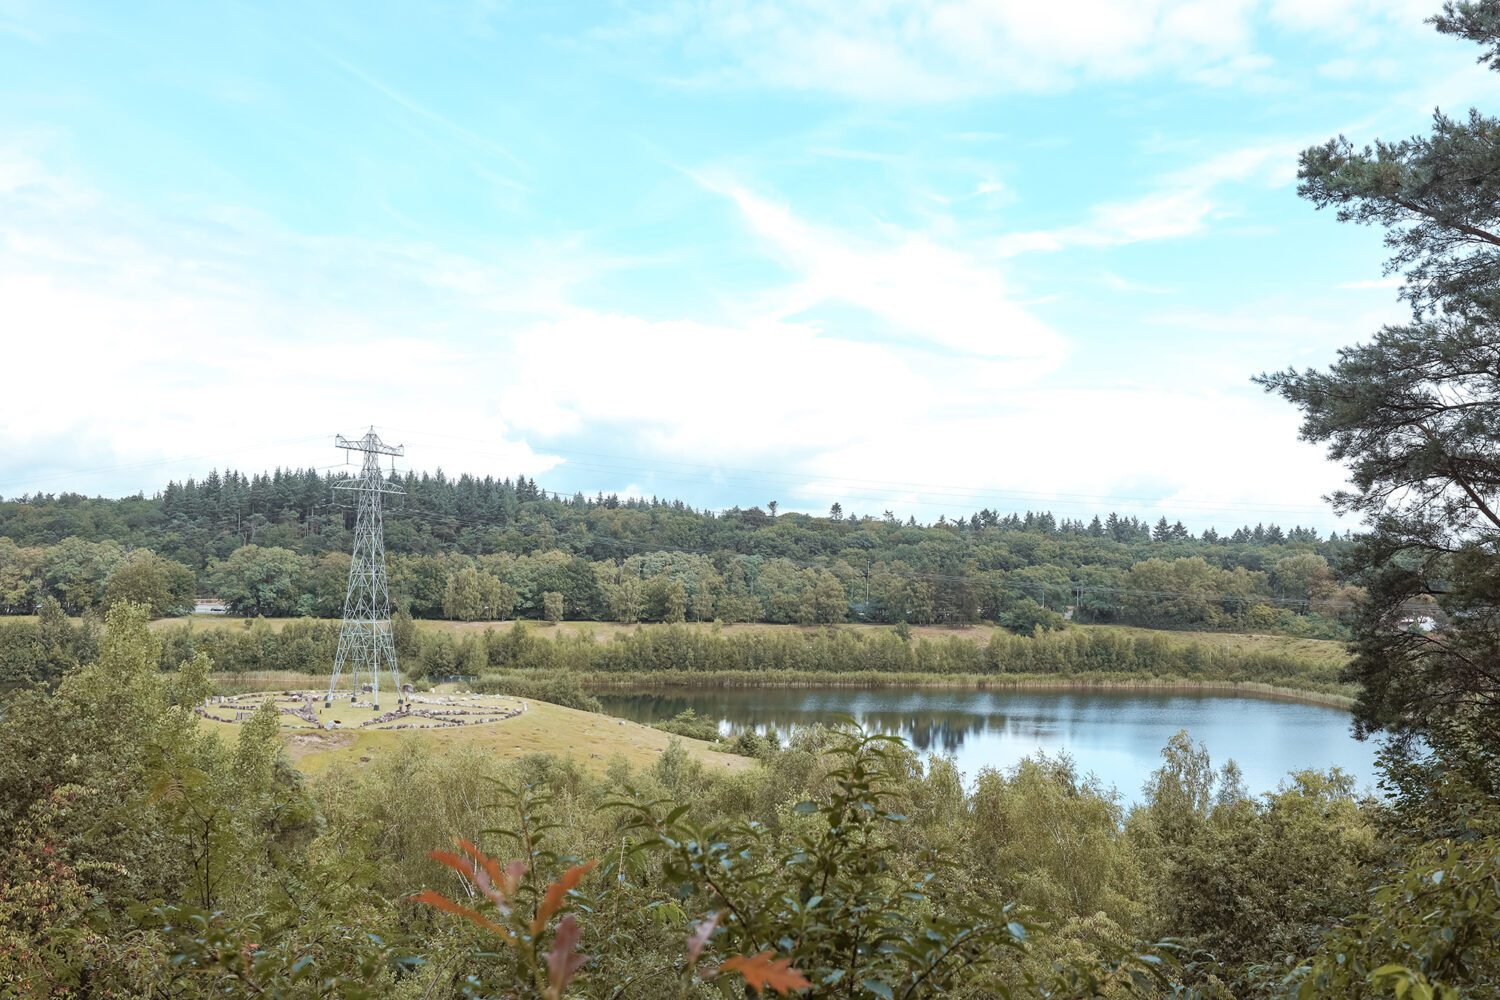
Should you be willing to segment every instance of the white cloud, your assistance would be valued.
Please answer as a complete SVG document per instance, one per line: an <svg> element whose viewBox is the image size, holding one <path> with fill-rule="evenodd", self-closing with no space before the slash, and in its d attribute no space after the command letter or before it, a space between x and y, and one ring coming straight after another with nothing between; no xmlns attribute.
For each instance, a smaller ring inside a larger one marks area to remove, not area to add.
<svg viewBox="0 0 1500 1000"><path fill-rule="evenodd" d="M1377 279L1353 280L1339 283L1336 287L1340 289L1353 290L1378 289L1399 289L1404 285L1405 279L1400 275L1394 275Z"/></svg>
<svg viewBox="0 0 1500 1000"><path fill-rule="evenodd" d="M1132 281L1112 272L1107 271L1102 274L1102 280L1106 287L1119 292L1136 294L1165 295L1173 294L1174 289Z"/></svg>
<svg viewBox="0 0 1500 1000"><path fill-rule="evenodd" d="M1259 85L1273 65L1256 47L1258 34L1269 29L1313 33L1337 45L1367 45L1384 32L1422 29L1412 10L1431 11L1427 0L1275 0L1268 8L1258 0L1080 0L1062 5L1024 0L876 0L859 4L834 0L686 0L668 8L651 7L604 33L606 37L636 47L651 40L679 46L684 55L712 68L692 81L698 84L753 84L899 103L959 99L1000 92L1062 90L1084 80L1121 80L1154 73L1171 73L1208 86Z"/></svg>
<svg viewBox="0 0 1500 1000"><path fill-rule="evenodd" d="M889 229L886 240L875 244L861 242L846 234L813 225L795 215L789 208L732 183L709 183L734 201L747 225L798 275L795 284L778 294L777 313L789 317L826 303L842 303L872 313L911 337L957 351L1011 360L1018 380L1027 381L1060 365L1067 351L1060 335L1019 305L995 266L920 233Z"/></svg>
<svg viewBox="0 0 1500 1000"><path fill-rule="evenodd" d="M1341 473L1323 459L1319 448L1296 443L1296 412L1277 400L1244 394L1230 396L1211 390L1097 386L1027 390L997 399L989 412L946 419L939 428L894 426L879 440L862 441L822 454L806 489L830 501L842 498L846 510L873 513L921 500L928 514L965 515L980 507L1051 509L1060 517L1114 510L1178 515L1193 526L1235 524L1261 516L1282 523L1329 523L1317 497L1339 486ZM957 481L980 488L973 491L919 485ZM881 460L892 452L903 456L899 467ZM1164 452L1191 460L1160 461Z"/></svg>
<svg viewBox="0 0 1500 1000"><path fill-rule="evenodd" d="M1307 143L1297 141L1261 142L1220 153L1185 169L1172 171L1157 182L1157 189L1134 199L1111 201L1092 206L1085 221L1047 230L1024 231L1002 235L995 243L995 251L1004 256L1041 252L1054 252L1074 247L1108 248L1151 241L1191 237L1205 232L1213 221L1229 212L1219 189L1230 184L1249 184L1264 187L1284 186L1295 178L1297 154Z"/></svg>
<svg viewBox="0 0 1500 1000"><path fill-rule="evenodd" d="M659 320L576 305L569 294L589 265L587 248L567 242L488 262L418 247L308 238L228 211L188 225L154 219L34 166L11 171L28 179L0 190L0 299L12 378L0 424L0 493L40 489L133 490L219 466L332 465L343 460L330 438L374 422L385 438L407 444L410 467L508 475L524 472L557 489L560 465L575 482L695 499L715 489L750 504L778 496L788 508L842 499L850 510L904 509L924 518L986 506L1051 506L1060 513L1099 509L1103 501L1027 500L1018 492L1101 495L1170 491L1219 503L1312 500L1332 471L1286 455L1297 446L1286 409L1171 388L1059 387L1062 338L1012 301L1012 290L984 260L918 233L892 229L871 242L809 223L787 208L740 188L720 188L793 275L756 315ZM806 316L834 303L884 323L889 336L868 338L865 323ZM1181 385L1203 384L1186 358L1172 373ZM1244 520L1213 505L1201 523ZM961 483L967 492L887 483Z"/></svg>
<svg viewBox="0 0 1500 1000"><path fill-rule="evenodd" d="M0 492L11 494L32 488L102 490L206 471L211 466L329 465L342 460L331 437L373 421L380 425L463 426L492 432L509 458L497 471L544 471L557 463L513 438L481 404L489 392L472 347L447 336L446 318L425 308L453 263L437 255L333 240L305 239L263 225L159 221L107 200L26 151L11 147L0 158L0 301L6 304L0 323L10 372L6 408L0 415ZM460 464L463 453L450 448L418 456L423 467ZM114 469L144 463L154 470L146 476ZM518 307L529 300L516 289L508 301Z"/></svg>
<svg viewBox="0 0 1500 1000"><path fill-rule="evenodd" d="M1347 44L1363 47L1374 43L1379 37L1382 28L1391 23L1417 30L1429 30L1422 22L1434 13L1437 5L1425 0L1274 0L1269 5L1269 20L1280 27L1296 32L1316 32L1324 36L1340 38Z"/></svg>

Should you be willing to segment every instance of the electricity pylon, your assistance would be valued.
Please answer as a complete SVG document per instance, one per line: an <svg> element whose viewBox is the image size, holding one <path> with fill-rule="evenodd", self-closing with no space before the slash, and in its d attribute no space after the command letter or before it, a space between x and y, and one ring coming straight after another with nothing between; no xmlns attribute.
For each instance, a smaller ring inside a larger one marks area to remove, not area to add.
<svg viewBox="0 0 1500 1000"><path fill-rule="evenodd" d="M332 676L324 707L330 707L342 673L347 668L351 676L351 703L358 700L361 673L369 673L375 710L379 710L379 678L382 667L388 667L400 704L404 699L400 685L390 617L389 589L384 553L382 517L382 494L403 494L401 489L386 481L380 470L379 455L403 456L405 447L385 445L372 428L362 437L353 441L339 434L335 444L347 451L360 450L364 456L360 474L334 484L335 489L354 491L357 501L355 538L341 629Z"/></svg>

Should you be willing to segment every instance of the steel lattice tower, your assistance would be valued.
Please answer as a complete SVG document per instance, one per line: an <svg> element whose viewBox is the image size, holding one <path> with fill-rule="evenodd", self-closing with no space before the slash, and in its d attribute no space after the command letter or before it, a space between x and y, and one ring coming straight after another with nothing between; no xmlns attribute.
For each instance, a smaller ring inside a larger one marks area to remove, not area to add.
<svg viewBox="0 0 1500 1000"><path fill-rule="evenodd" d="M324 707L330 707L342 673L347 669L351 678L351 702L357 701L362 672L369 674L375 710L379 710L379 679L382 668L388 668L400 703L404 700L401 690L390 617L390 601L383 540L382 495L405 492L385 480L379 465L380 455L403 456L405 447L385 445L372 428L363 437L352 441L339 434L335 444L347 451L360 450L364 456L360 474L335 484L334 489L353 491L357 500L355 538L343 616L332 676Z"/></svg>

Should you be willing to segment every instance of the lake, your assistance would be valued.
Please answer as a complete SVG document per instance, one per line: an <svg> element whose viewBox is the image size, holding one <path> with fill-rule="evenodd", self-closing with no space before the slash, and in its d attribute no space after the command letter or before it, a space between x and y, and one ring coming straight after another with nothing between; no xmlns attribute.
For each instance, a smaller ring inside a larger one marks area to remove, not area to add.
<svg viewBox="0 0 1500 1000"><path fill-rule="evenodd" d="M1138 801L1143 783L1160 762L1160 750L1177 730L1186 729L1195 742L1205 743L1216 768L1232 757L1242 770L1246 787L1253 793L1273 791L1291 770L1338 767L1355 778L1360 789L1374 789L1376 743L1354 740L1345 710L1288 701L1208 694L1131 691L983 691L956 689L738 688L686 688L639 694L598 694L608 713L637 722L661 722L688 708L719 722L721 732L774 727L784 735L797 727L852 716L868 730L900 736L921 752L953 756L968 780L985 767L1003 769L1036 752L1069 753L1082 773L1094 772L1105 786L1115 786L1126 803Z"/></svg>

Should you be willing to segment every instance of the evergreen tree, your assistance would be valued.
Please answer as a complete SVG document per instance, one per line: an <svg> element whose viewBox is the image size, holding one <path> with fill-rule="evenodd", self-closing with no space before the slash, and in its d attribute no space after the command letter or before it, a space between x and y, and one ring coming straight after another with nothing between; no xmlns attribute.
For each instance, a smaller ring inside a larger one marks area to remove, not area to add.
<svg viewBox="0 0 1500 1000"><path fill-rule="evenodd" d="M1361 729L1421 730L1457 712L1500 733L1500 684L1490 666L1500 660L1500 556L1500 356L1500 122L1475 110L1462 120L1436 114L1431 134L1357 150L1343 136L1302 154L1301 193L1319 207L1337 206L1340 220L1384 226L1391 255L1386 270L1404 276L1403 294L1415 307L1413 322L1381 329L1369 343L1344 349L1331 369L1267 373L1256 380L1303 410L1302 438L1328 445L1330 457L1349 466L1352 487L1333 496L1337 511L1363 518L1370 530L1351 555L1370 597L1360 613L1352 674L1363 686L1357 713ZM1480 61L1499 69L1500 16L1494 3L1447 3L1435 22L1440 31L1469 38L1486 47ZM1434 597L1448 622L1438 642L1402 626L1414 599Z"/></svg>

